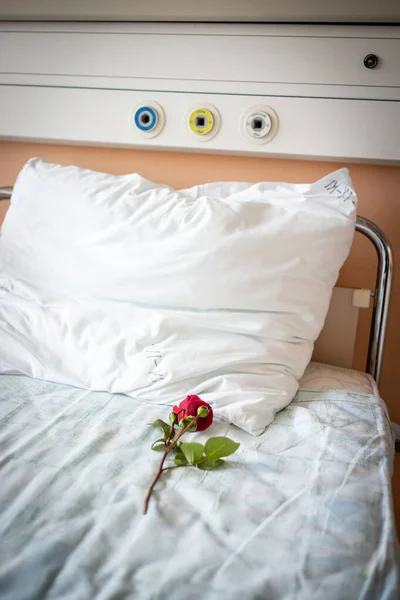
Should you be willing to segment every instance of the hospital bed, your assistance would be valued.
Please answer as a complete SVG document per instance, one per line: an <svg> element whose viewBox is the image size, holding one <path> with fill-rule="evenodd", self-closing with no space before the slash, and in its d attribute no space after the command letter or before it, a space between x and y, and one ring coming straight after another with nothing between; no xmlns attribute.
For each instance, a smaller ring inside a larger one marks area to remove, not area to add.
<svg viewBox="0 0 400 600"><path fill-rule="evenodd" d="M255 437L222 421L215 421L213 435L228 435L241 446L224 468L210 473L194 469L176 469L160 483L148 515L142 515L143 499L159 457L149 451L154 436L146 424L162 416L161 406L143 403L122 394L97 392L16 374L0 375L0 459L1 479L0 502L0 597L5 600L61 598L65 599L210 600L218 599L311 600L393 599L400 597L398 551L391 496L391 478L394 455L394 439L386 406L378 394L392 275L392 256L389 242L381 230L369 221L358 216L355 230L369 239L378 251L378 265L366 373L312 361L300 382L300 388L293 401L280 413L262 435ZM10 198L11 188L1 188L1 199ZM206 439L206 431L197 438Z"/></svg>

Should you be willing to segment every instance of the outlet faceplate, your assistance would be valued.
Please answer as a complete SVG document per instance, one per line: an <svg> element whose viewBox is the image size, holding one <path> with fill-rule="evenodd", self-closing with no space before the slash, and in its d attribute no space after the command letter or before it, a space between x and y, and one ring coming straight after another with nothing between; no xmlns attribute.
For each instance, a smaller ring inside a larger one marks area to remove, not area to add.
<svg viewBox="0 0 400 600"><path fill-rule="evenodd" d="M207 141L215 137L219 130L221 121L219 112L215 106L207 103L203 103L200 105L192 106L187 113L186 118L188 128L192 135L196 136L199 141Z"/></svg>
<svg viewBox="0 0 400 600"><path fill-rule="evenodd" d="M266 105L254 105L245 110L241 116L240 127L242 134L245 137L254 144L264 144L272 140L276 134L278 129L278 119L277 115L273 109Z"/></svg>
<svg viewBox="0 0 400 600"><path fill-rule="evenodd" d="M133 109L131 116L131 124L142 137L151 138L157 136L163 129L165 121L165 116L162 107L157 102L151 101L146 102L142 102Z"/></svg>

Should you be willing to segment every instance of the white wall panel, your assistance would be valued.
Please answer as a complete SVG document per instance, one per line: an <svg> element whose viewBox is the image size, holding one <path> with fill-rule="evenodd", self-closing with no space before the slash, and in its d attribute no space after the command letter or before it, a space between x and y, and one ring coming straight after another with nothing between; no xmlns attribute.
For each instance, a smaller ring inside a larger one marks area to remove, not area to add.
<svg viewBox="0 0 400 600"><path fill-rule="evenodd" d="M253 96L174 93L154 93L149 99L149 93L136 91L21 87L6 86L1 92L0 109L0 137L7 139L25 139L114 146L195 150L230 153L307 158L394 162L400 160L400 103L367 101L291 98L280 97L270 98ZM254 145L240 134L239 117L248 106L265 102L276 111L279 119L278 133L272 141L262 146ZM204 101L212 103L221 113L221 127L217 136L208 142L198 142L188 129L185 118L188 108ZM131 112L137 102L156 100L164 109L166 120L164 129L156 138L143 139L132 125Z"/></svg>
<svg viewBox="0 0 400 600"><path fill-rule="evenodd" d="M147 34L135 35L116 33L101 34L101 44L98 35L92 32L78 33L61 33L56 36L49 33L2 33L0 47L0 72L90 76L127 77L167 79L181 79L183 73L187 79L234 81L251 81L318 84L391 86L399 84L400 44L398 39L371 39L282 37L242 35L234 36L225 35ZM367 70L363 64L364 57L371 52L377 54L383 64L372 70Z"/></svg>
<svg viewBox="0 0 400 600"><path fill-rule="evenodd" d="M41 75L54 76L54 84L62 84L64 76L74 76L82 78L80 85L88 86L87 78L102 77L167 80L240 82L348 86L350 95L358 97L356 88L360 86L385 87L400 87L400 28L381 29L381 37L369 37L369 28L363 28L365 37L352 37L352 32L337 28L334 34L323 36L324 27L302 31L302 26L287 28L284 34L279 34L279 28L243 26L232 30L228 28L171 28L165 25L149 31L145 26L132 26L121 29L111 26L102 30L93 24L78 32L75 26L69 25L70 31L50 28L35 31L11 29L0 25L0 73L30 74L36 78L36 85L41 83ZM371 52L379 56L379 65L374 69L366 69L363 58ZM322 86L318 94L326 95Z"/></svg>
<svg viewBox="0 0 400 600"><path fill-rule="evenodd" d="M178 149L277 156L400 163L400 29L395 27L378 27L150 24L15 24L0 24L0 137L4 139L30 139L89 144ZM269 104L278 115L279 126L275 138L261 146L248 140L240 132L239 121L243 111L256 104ZM202 106L205 101L214 104L221 115L221 127L214 139L205 141L190 134L185 120L190 105ZM165 127L157 137L145 140L132 125L132 108L142 101L157 101L164 109L166 120ZM380 58L376 69L367 69L363 63L365 54L375 53Z"/></svg>

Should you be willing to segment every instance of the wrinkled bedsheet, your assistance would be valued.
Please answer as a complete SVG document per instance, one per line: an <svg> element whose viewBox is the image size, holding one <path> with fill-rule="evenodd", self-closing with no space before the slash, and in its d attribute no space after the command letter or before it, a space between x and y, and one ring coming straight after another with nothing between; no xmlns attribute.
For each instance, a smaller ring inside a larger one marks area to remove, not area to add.
<svg viewBox="0 0 400 600"><path fill-rule="evenodd" d="M94 600L218 600L394 600L400 597L397 541L395 533L390 484L393 455L393 438L384 403L378 397L340 391L301 391L259 438L221 422L215 422L209 431L192 435L192 441L225 434L242 445L220 470L206 472L192 468L176 469L158 483L147 516L142 515L144 495L161 457L149 449L158 434L146 424L158 418L168 419L169 407L139 402L125 396L89 391L18 376L0 376L0 599L5 600Z"/></svg>

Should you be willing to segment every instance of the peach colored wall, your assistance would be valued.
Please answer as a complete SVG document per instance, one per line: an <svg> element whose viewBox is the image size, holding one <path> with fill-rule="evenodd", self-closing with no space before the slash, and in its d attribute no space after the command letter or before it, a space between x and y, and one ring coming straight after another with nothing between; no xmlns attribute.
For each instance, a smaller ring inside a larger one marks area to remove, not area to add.
<svg viewBox="0 0 400 600"><path fill-rule="evenodd" d="M359 198L359 214L371 219L385 231L393 245L395 257L400 254L400 224L398 204L400 200L400 167L332 163L230 156L134 150L8 142L0 142L0 185L12 185L20 169L28 158L36 156L62 164L74 164L87 168L119 174L137 171L143 176L178 188L208 181L240 180L251 181L267 180L301 182L313 181L343 166L348 166ZM400 422L400 402L397 398L400 388L400 365L398 355L400 347L400 278L395 275L380 393L388 404L392 419ZM355 287L373 287L375 278L374 267L377 263L374 251L367 241L357 236L351 255L340 276L340 284ZM363 368L368 318L367 311L362 311L354 367ZM0 206L0 212L4 207L4 201Z"/></svg>

